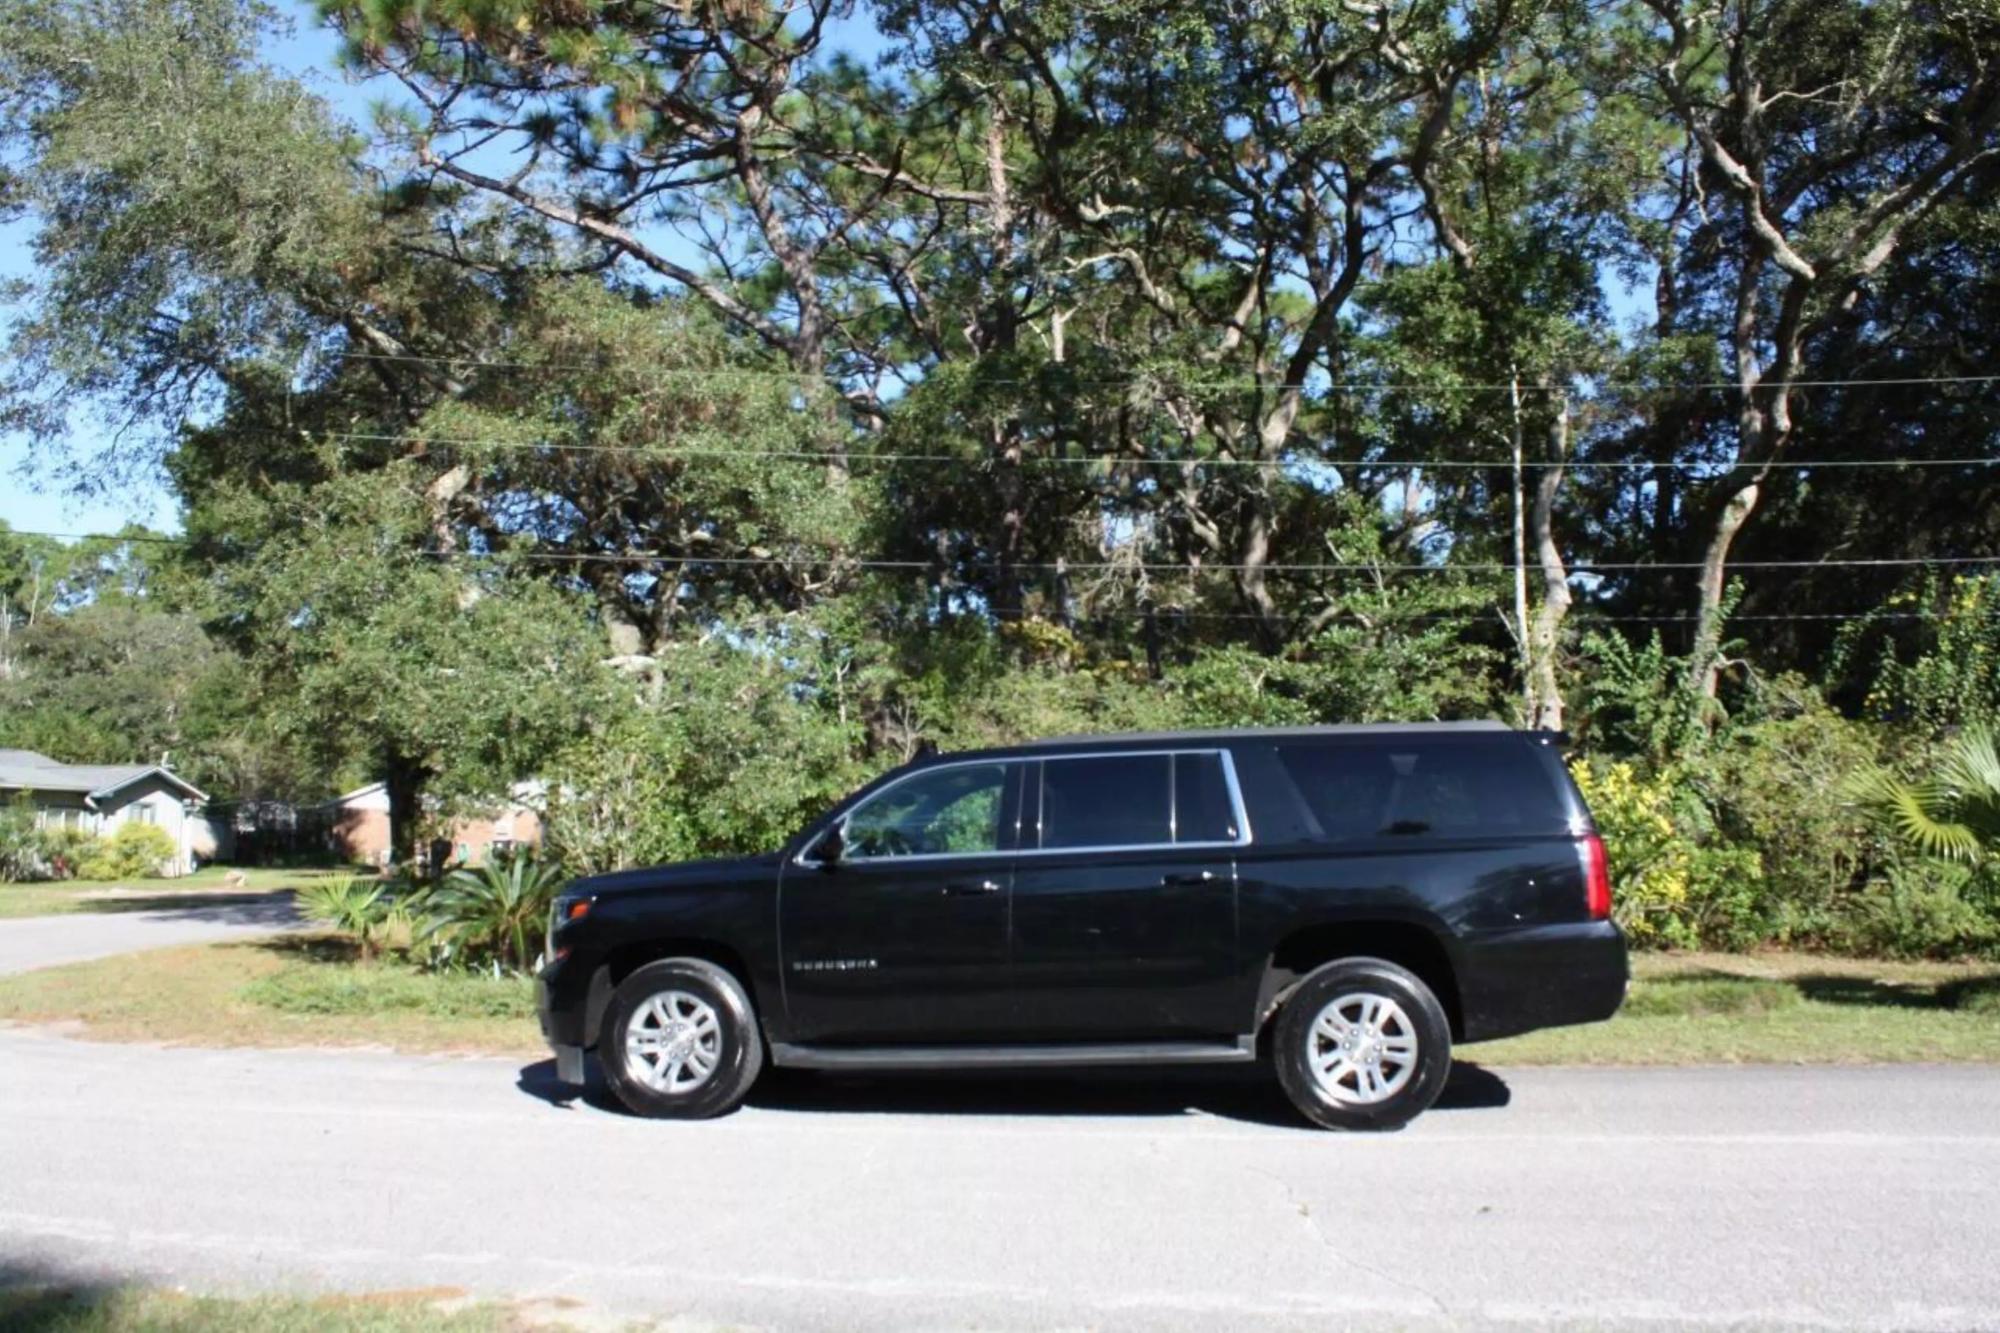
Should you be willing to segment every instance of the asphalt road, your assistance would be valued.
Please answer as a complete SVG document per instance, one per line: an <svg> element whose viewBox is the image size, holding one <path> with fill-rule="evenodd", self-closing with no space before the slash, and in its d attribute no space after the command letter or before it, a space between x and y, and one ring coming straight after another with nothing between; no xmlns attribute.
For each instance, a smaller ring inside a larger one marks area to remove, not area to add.
<svg viewBox="0 0 2000 1333"><path fill-rule="evenodd" d="M671 1327L1212 1329L1650 1324L1936 1328L2000 1327L2000 1069L1938 1068L1462 1071L1441 1107L1398 1135L1342 1136L1301 1129L1263 1084L1228 1071L1168 1078L780 1079L737 1115L700 1125L648 1122L556 1096L547 1064L310 1051L211 1051L103 1045L0 1030L0 1278L154 1280L217 1288L462 1289L481 1294L582 1301L593 1312L663 1316Z"/></svg>
<svg viewBox="0 0 2000 1333"><path fill-rule="evenodd" d="M221 899L214 894L173 899L170 893L161 896L175 905L154 910L99 911L58 915L0 919L0 975L144 950L266 934L300 924L289 894L263 894Z"/></svg>

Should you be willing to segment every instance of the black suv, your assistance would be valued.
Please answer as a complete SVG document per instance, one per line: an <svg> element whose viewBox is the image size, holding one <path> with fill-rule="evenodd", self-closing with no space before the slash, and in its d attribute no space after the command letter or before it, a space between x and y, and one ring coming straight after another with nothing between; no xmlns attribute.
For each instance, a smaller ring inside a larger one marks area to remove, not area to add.
<svg viewBox="0 0 2000 1333"><path fill-rule="evenodd" d="M701 1118L733 1108L765 1064L836 1070L1246 1062L1268 1057L1289 1097L1309 1119L1332 1128L1400 1125L1433 1103L1448 1076L1452 1044L1610 1017L1624 996L1625 942L1612 922L1603 848L1550 735L1485 724L1355 726L1083 737L920 759L869 783L775 854L613 873L577 881L556 902L539 990L541 1021L563 1081L583 1082L585 1052L595 1048L615 1096L640 1114Z"/></svg>

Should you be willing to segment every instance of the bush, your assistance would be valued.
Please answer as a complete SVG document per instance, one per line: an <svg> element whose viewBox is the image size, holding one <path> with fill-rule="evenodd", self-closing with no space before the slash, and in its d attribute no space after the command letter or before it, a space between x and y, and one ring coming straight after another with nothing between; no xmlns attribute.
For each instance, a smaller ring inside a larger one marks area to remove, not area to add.
<svg viewBox="0 0 2000 1333"><path fill-rule="evenodd" d="M1604 839L1613 886L1616 917L1635 945L1660 947L1739 946L1754 937L1764 877L1756 850L1702 841L1700 822L1682 810L1684 785L1673 771L1646 776L1631 762L1579 759L1571 767Z"/></svg>
<svg viewBox="0 0 2000 1333"><path fill-rule="evenodd" d="M1761 938L1783 943L1824 941L1856 907L1854 898L1878 853L1867 816L1841 794L1850 777L1876 763L1879 747L1873 728L1843 719L1800 682L1781 680L1765 688L1764 716L1735 723L1718 738L1691 774L1699 798L1711 813L1715 843L1755 850L1762 870L1761 892L1749 928Z"/></svg>
<svg viewBox="0 0 2000 1333"><path fill-rule="evenodd" d="M174 842L164 829L152 824L125 822L109 837L98 841L79 863L77 875L87 879L116 880L157 877L163 874L176 853Z"/></svg>
<svg viewBox="0 0 2000 1333"><path fill-rule="evenodd" d="M349 876L337 876L313 882L298 890L296 897L298 908L307 918L330 926L354 939L363 960L374 956L380 934L390 923L397 906L387 884L380 881L365 881Z"/></svg>
<svg viewBox="0 0 2000 1333"><path fill-rule="evenodd" d="M461 869L451 872L439 887L423 897L421 908L425 919L418 932L419 939L435 951L432 961L440 965L490 963L497 969L530 970L539 957L554 898L566 881L558 867L525 854L497 861L476 870Z"/></svg>
<svg viewBox="0 0 2000 1333"><path fill-rule="evenodd" d="M33 809L24 798L18 798L0 810L0 882L21 882L41 878L45 873Z"/></svg>

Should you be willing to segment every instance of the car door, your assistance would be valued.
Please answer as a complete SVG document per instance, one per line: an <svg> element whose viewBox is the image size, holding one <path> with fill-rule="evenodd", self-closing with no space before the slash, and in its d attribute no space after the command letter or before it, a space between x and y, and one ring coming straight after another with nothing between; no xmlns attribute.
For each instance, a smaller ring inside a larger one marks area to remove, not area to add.
<svg viewBox="0 0 2000 1333"><path fill-rule="evenodd" d="M816 847L808 847L784 872L779 902L780 951L791 1040L801 1043L884 1044L990 1038L1010 1028L1013 1003L1007 976L1007 924L1022 764L1005 760L928 765L868 795L839 820L842 851L830 864L814 864Z"/></svg>
<svg viewBox="0 0 2000 1333"><path fill-rule="evenodd" d="M1051 756L1038 764L1025 783L1021 851L1014 876L1014 972L1025 1035L1031 1039L1125 1041L1235 1035L1243 1020L1237 974L1234 850L1249 834L1226 751L1209 751Z"/></svg>

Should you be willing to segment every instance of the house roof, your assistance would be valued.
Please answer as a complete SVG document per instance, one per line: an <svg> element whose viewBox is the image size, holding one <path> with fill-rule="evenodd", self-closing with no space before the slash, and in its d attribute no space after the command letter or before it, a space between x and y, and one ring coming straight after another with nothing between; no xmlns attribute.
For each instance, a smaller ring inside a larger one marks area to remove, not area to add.
<svg viewBox="0 0 2000 1333"><path fill-rule="evenodd" d="M158 765L139 764L117 765L73 765L60 762L34 751L15 749L0 749L0 789L21 789L52 792L80 793L92 798L107 796L150 776L158 775L198 800L206 800L206 794L170 770Z"/></svg>

